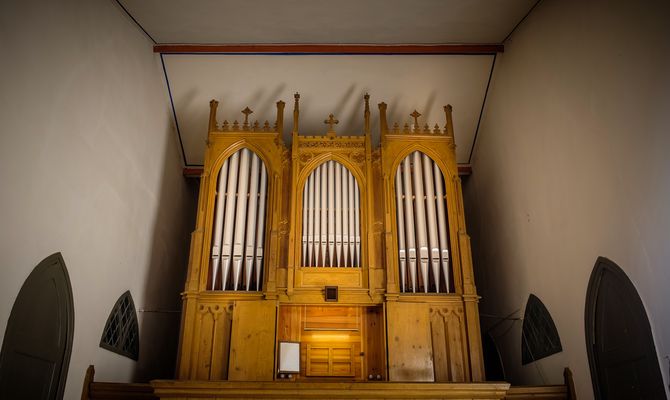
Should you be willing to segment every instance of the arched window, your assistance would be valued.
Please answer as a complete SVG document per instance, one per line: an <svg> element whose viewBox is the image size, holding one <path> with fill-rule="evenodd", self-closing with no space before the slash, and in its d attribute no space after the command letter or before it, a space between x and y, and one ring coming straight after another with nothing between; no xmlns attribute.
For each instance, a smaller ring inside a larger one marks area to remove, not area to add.
<svg viewBox="0 0 670 400"><path fill-rule="evenodd" d="M267 172L264 162L253 152L248 149L240 149L225 160L218 174L215 211L213 222L210 289L215 290L262 290L263 255L267 191Z"/></svg>
<svg viewBox="0 0 670 400"><path fill-rule="evenodd" d="M523 320L522 331L522 343L521 347L522 355L522 364L524 365L562 351L562 346L558 332L553 320L549 312L540 299L534 295L530 293L526 306Z"/></svg>
<svg viewBox="0 0 670 400"><path fill-rule="evenodd" d="M303 193L302 256L302 267L361 267L360 197L360 193L357 181L350 171L344 166L338 162L330 160L320 165L311 173L306 182Z"/></svg>
<svg viewBox="0 0 670 400"><path fill-rule="evenodd" d="M111 311L103 331L100 343L100 347L130 358L137 361L139 357L139 330L136 309L130 291L126 291L119 298Z"/></svg>
<svg viewBox="0 0 670 400"><path fill-rule="evenodd" d="M398 248L399 252L400 292L449 293L449 246L446 195L443 174L433 160L422 152L416 151L407 156L398 167L395 178Z"/></svg>
<svg viewBox="0 0 670 400"><path fill-rule="evenodd" d="M595 397L597 399L666 399L664 384L651 328L644 305L634 285L623 270L614 262L604 257L598 257L589 281L586 298L585 320L587 351Z"/></svg>

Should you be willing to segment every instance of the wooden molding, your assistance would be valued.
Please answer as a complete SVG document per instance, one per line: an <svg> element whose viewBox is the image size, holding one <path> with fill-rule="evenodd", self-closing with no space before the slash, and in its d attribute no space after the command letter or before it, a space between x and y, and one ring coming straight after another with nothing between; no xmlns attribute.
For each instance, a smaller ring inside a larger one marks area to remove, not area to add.
<svg viewBox="0 0 670 400"><path fill-rule="evenodd" d="M504 382L468 383L419 383L397 382L255 382L155 380L150 382L156 397L163 399L226 398L250 398L297 399L377 399L381 398L398 399L402 398L425 399L503 399L509 388L509 384Z"/></svg>
<svg viewBox="0 0 670 400"><path fill-rule="evenodd" d="M500 44L391 44L387 45L371 44L159 44L154 46L154 52L164 54L195 53L210 53L243 54L247 53L260 54L382 54L391 54L395 55L412 54L432 54L437 55L460 54L494 54L504 52L504 45Z"/></svg>

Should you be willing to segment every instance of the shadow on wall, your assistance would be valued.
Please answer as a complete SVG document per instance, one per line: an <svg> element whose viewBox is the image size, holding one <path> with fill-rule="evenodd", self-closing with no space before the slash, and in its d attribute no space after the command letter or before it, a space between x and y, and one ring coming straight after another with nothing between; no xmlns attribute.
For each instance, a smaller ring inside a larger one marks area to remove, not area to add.
<svg viewBox="0 0 670 400"><path fill-rule="evenodd" d="M175 132L169 130L166 134L171 137L166 142L159 196L153 230L153 238L150 252L148 272L146 276L137 278L144 281L144 297L137 299L138 319L140 323L140 356L133 372L133 382L144 382L154 379L174 379L181 315L181 299L180 294L183 290L188 264L190 233L194 228L197 205L198 181L185 179L182 174L182 166ZM167 126L174 125L171 120Z"/></svg>

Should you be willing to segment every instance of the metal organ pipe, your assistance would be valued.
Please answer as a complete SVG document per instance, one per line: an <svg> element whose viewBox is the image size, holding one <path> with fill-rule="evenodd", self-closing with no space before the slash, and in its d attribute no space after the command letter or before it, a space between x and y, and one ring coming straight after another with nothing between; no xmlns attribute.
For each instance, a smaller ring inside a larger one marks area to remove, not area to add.
<svg viewBox="0 0 670 400"><path fill-rule="evenodd" d="M335 196L335 207L334 211L335 219L335 265L339 267L342 266L342 221L341 217L342 209L342 200L341 171L342 166L338 163L334 163L335 173L334 177L335 181L334 198Z"/></svg>
<svg viewBox="0 0 670 400"><path fill-rule="evenodd" d="M307 230L307 237L308 241L307 246L307 259L305 265L309 266L313 257L314 233L314 186L313 188L314 175L310 175L307 182L308 207Z"/></svg>
<svg viewBox="0 0 670 400"><path fill-rule="evenodd" d="M360 221L360 196L358 184L354 184L354 215L355 219L354 223L355 245L355 256L356 261L355 266L360 268L361 264L361 244Z"/></svg>
<svg viewBox="0 0 670 400"><path fill-rule="evenodd" d="M327 162L319 166L321 173L321 189L320 193L321 199L321 211L320 215L321 219L321 238L320 243L321 263L316 266L326 266L326 251L328 243L328 236L327 238L328 230L327 214L328 208L328 185Z"/></svg>
<svg viewBox="0 0 670 400"><path fill-rule="evenodd" d="M428 230L428 237L429 251L432 275L436 286L436 292L439 292L440 278L440 253L436 217L436 204L434 183L432 165L432 161L426 154L421 154L426 198L427 226Z"/></svg>
<svg viewBox="0 0 670 400"><path fill-rule="evenodd" d="M439 168L430 157L416 150L406 157L398 167L396 174L396 204L400 283L401 291L405 291L407 274L412 292L416 292L418 286L417 277L417 267L420 266L419 272L424 292L449 292L449 257L447 227L446 200L444 195L443 176ZM436 284L430 286L430 275ZM446 284L444 288L440 288L442 279ZM419 260L417 260L417 245Z"/></svg>
<svg viewBox="0 0 670 400"><path fill-rule="evenodd" d="M416 212L415 217L420 260L421 266L420 271L424 286L424 292L428 292L428 270L429 256L426 233L426 225L425 204L421 164L421 156L419 152L412 153L414 193L415 199L414 203Z"/></svg>
<svg viewBox="0 0 670 400"><path fill-rule="evenodd" d="M222 290L226 290L231 261L233 244L233 235L235 224L235 216L236 192L238 183L239 151L231 155L229 166L227 183L226 200L222 246Z"/></svg>
<svg viewBox="0 0 670 400"><path fill-rule="evenodd" d="M221 244L223 224L226 188L228 169L228 159L226 159L221 168L218 181L216 207L214 222L214 229L212 245L212 252L211 256L212 260L212 284L211 289L213 290L216 282L221 258Z"/></svg>
<svg viewBox="0 0 670 400"><path fill-rule="evenodd" d="M433 163L434 177L437 201L437 215L440 249L442 271L445 281L445 291L449 293L449 255L447 229L447 221L444 192L443 189L444 181L443 176L437 164Z"/></svg>
<svg viewBox="0 0 670 400"><path fill-rule="evenodd" d="M406 242L410 280L412 288L412 292L416 292L417 286L417 275L416 252L415 234L414 225L414 208L412 204L412 193L410 161L409 156L402 161L403 181L402 190L404 194L405 227L404 225ZM403 229L399 227L398 229Z"/></svg>
<svg viewBox="0 0 670 400"><path fill-rule="evenodd" d="M244 269L245 273L245 290L249 291L253 269L255 245L256 233L255 231L256 223L258 199L259 157L255 154L250 152L251 158L251 166L249 184L249 194L246 224L245 255L246 264Z"/></svg>
<svg viewBox="0 0 670 400"><path fill-rule="evenodd" d="M261 286L261 276L263 264L264 235L265 227L266 206L267 194L267 173L264 165L261 169L260 178L260 192L258 210L258 222L256 225L256 252L255 250L256 264L255 272L256 278L256 290L260 290Z"/></svg>
<svg viewBox="0 0 670 400"><path fill-rule="evenodd" d="M244 236L246 225L244 222L246 214L248 201L248 184L249 176L245 172L249 170L249 151L243 148L240 160L240 171L243 171L239 176L237 196L237 204L236 215L239 220L235 225L233 251L233 289L237 291L243 264L244 240Z"/></svg>
<svg viewBox="0 0 670 400"><path fill-rule="evenodd" d="M306 182L304 186L303 195L303 204L304 204L302 216L302 259L305 260L307 259L308 239L308 216L309 210L307 198L308 198L308 183Z"/></svg>
<svg viewBox="0 0 670 400"><path fill-rule="evenodd" d="M263 257L263 237L265 226L265 213L267 189L267 175L264 164L260 158L248 149L241 149L225 160L219 173L212 240L212 290L217 289L217 281L220 270L222 283L221 290L230 290L228 283L232 264L233 276L232 290L251 290L253 273L256 272L256 290L260 289L260 280Z"/></svg>
<svg viewBox="0 0 670 400"><path fill-rule="evenodd" d="M320 246L321 232L321 228L320 224L321 220L321 209L320 202L321 196L320 189L321 173L321 169L318 167L310 177L313 178L314 184L313 183L314 191L314 241L314 247L313 251L314 255L313 263L314 267L319 265L319 258L320 254L319 252Z"/></svg>
<svg viewBox="0 0 670 400"><path fill-rule="evenodd" d="M347 173L347 192L349 195L349 223L347 224L349 227L349 254L351 257L351 263L348 265L354 266L354 262L356 243L355 218L356 220L355 214L358 212L355 207L354 198L355 195L354 190L354 186L357 186L356 181L354 177L351 173Z"/></svg>
<svg viewBox="0 0 670 400"><path fill-rule="evenodd" d="M398 168L395 179L396 193L396 203L398 234L399 265L400 269L400 281L399 283L401 292L405 292L407 270L406 261L405 238L404 225L405 227L403 207L403 197L401 189L402 185L402 181L400 168Z"/></svg>
<svg viewBox="0 0 670 400"><path fill-rule="evenodd" d="M342 235L342 247L343 261L342 266L346 267L350 265L348 264L349 256L348 258L349 236L349 200L348 171L343 166L341 175L342 201L342 226L343 230Z"/></svg>
<svg viewBox="0 0 670 400"><path fill-rule="evenodd" d="M335 206L334 185L334 161L328 161L328 208L328 240L329 262L329 266L332 267L334 261L335 239L335 228L334 223L335 215L334 210Z"/></svg>

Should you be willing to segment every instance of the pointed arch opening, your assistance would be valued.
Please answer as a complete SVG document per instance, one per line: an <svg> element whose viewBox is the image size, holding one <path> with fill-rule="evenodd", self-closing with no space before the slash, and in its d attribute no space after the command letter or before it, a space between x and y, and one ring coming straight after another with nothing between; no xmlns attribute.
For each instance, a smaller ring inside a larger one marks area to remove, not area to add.
<svg viewBox="0 0 670 400"><path fill-rule="evenodd" d="M254 152L247 148L242 148L234 153L224 161L218 173L216 188L210 259L210 272L208 286L209 290L256 291L262 290L267 199L268 177L266 166L262 159Z"/></svg>
<svg viewBox="0 0 670 400"><path fill-rule="evenodd" d="M337 161L329 160L316 167L307 178L303 189L302 210L302 229L301 266L306 267L361 267L361 240L360 213L361 209L359 184L356 178L348 168Z"/></svg>
<svg viewBox="0 0 670 400"><path fill-rule="evenodd" d="M399 284L401 292L449 293L451 284L450 251L445 181L441 170L431 157L420 151L414 151L404 158L397 168L395 178L396 210L396 232L398 247L399 273Z"/></svg>

